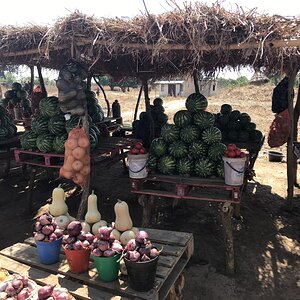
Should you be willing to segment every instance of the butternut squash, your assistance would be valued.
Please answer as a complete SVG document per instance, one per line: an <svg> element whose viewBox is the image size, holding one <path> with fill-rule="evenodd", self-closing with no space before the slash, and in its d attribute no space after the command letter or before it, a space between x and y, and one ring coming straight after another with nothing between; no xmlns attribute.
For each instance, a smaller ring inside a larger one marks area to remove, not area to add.
<svg viewBox="0 0 300 300"><path fill-rule="evenodd" d="M124 201L118 200L114 207L115 215L116 217L114 227L118 230L122 232L123 232L132 228L133 226L132 220L129 213L129 209L127 203Z"/></svg>
<svg viewBox="0 0 300 300"><path fill-rule="evenodd" d="M65 202L65 193L59 184L59 186L58 187L53 189L52 194L52 202L49 206L49 211L51 215L55 217L66 214L68 211L68 207Z"/></svg>
<svg viewBox="0 0 300 300"><path fill-rule="evenodd" d="M85 216L85 221L90 224L92 224L100 221L101 219L101 215L97 207L97 197L94 193L94 191L91 192L93 193L89 195L88 199L87 208L87 212Z"/></svg>

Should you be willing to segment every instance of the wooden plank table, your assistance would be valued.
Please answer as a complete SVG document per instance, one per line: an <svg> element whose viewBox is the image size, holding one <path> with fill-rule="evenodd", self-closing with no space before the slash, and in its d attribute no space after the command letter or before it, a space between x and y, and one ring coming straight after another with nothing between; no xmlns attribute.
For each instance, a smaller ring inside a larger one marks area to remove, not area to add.
<svg viewBox="0 0 300 300"><path fill-rule="evenodd" d="M183 287L183 271L193 253L194 249L193 235L190 233L160 230L145 228L149 235L150 240L162 251L159 259L154 288L147 292L137 292L128 287L128 277L120 274L117 281L106 283L101 281L98 277L96 269L91 260L89 271L81 274L72 274L69 269L63 250L61 253L59 262L52 265L44 265L40 263L34 241L31 237L22 243L18 243L11 246L0 251L0 264L11 273L16 273L28 276L40 285L45 285L47 284L61 286L67 288L72 296L76 299L92 300L105 299L164 299L181 299L180 292ZM180 289L176 286L180 282ZM175 294L175 290L179 291Z"/></svg>
<svg viewBox="0 0 300 300"><path fill-rule="evenodd" d="M236 210L235 214L239 215L239 208L244 185L238 186L233 186L225 184L224 179L218 178L214 178L208 179L196 177L186 177L174 175L149 174L147 178L139 179L130 179L131 188L131 192L138 195L138 203L143 206L143 226L149 226L152 215L152 209L155 204L156 200L159 201L159 197L163 197L169 199L186 199L190 201L197 201L216 202L220 203L220 207L219 211L223 227L224 240L226 251L226 268L228 273L230 274L234 273L234 254L233 239L231 219L235 208Z"/></svg>

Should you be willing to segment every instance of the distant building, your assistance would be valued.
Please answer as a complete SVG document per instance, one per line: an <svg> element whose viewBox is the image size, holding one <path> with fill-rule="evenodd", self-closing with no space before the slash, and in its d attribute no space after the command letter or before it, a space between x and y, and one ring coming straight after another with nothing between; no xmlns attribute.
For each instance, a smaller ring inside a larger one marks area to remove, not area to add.
<svg viewBox="0 0 300 300"><path fill-rule="evenodd" d="M155 90L156 94L160 97L169 96L179 96L186 97L191 94L195 92L194 82L192 77L188 77L184 79L172 80L163 80L155 82ZM199 85L200 93L207 97L212 95L216 93L217 83L215 79L199 79Z"/></svg>

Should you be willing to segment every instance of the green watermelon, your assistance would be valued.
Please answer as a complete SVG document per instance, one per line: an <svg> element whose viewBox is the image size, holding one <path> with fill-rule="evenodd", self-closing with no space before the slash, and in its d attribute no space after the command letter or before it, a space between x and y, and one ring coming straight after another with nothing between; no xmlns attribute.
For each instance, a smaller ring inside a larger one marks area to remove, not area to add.
<svg viewBox="0 0 300 300"><path fill-rule="evenodd" d="M236 130L231 130L227 133L227 137L228 141L235 142L238 140L238 131Z"/></svg>
<svg viewBox="0 0 300 300"><path fill-rule="evenodd" d="M188 111L189 111L192 113L194 113L200 110L204 110L207 108L208 102L205 96L200 93L193 93L189 95L186 100L185 105Z"/></svg>
<svg viewBox="0 0 300 300"><path fill-rule="evenodd" d="M157 114L161 114L165 112L165 111L164 107L159 105L155 105L154 108L154 112Z"/></svg>
<svg viewBox="0 0 300 300"><path fill-rule="evenodd" d="M239 120L239 119L241 115L240 111L238 110L233 110L229 115L229 119L234 121Z"/></svg>
<svg viewBox="0 0 300 300"><path fill-rule="evenodd" d="M184 157L188 155L188 147L185 142L179 140L174 142L169 145L168 150L171 155L176 158L180 158Z"/></svg>
<svg viewBox="0 0 300 300"><path fill-rule="evenodd" d="M167 143L161 138L157 138L152 141L150 149L151 153L159 157L165 155L167 151Z"/></svg>
<svg viewBox="0 0 300 300"><path fill-rule="evenodd" d="M216 127L213 126L206 129L202 132L202 140L206 143L210 145L214 143L220 142L222 138L222 134L220 130Z"/></svg>
<svg viewBox="0 0 300 300"><path fill-rule="evenodd" d="M243 126L246 125L246 124L251 122L251 117L246 113L242 113L239 118L240 122Z"/></svg>
<svg viewBox="0 0 300 300"><path fill-rule="evenodd" d="M91 126L89 129L90 148L91 151L95 149L97 146L99 141L98 138L97 134Z"/></svg>
<svg viewBox="0 0 300 300"><path fill-rule="evenodd" d="M65 126L66 122L64 115L56 115L51 118L50 119L48 123L48 128L49 132L55 135L66 132Z"/></svg>
<svg viewBox="0 0 300 300"><path fill-rule="evenodd" d="M12 90L7 90L4 94L4 96L5 98L10 100L16 98L16 91Z"/></svg>
<svg viewBox="0 0 300 300"><path fill-rule="evenodd" d="M53 150L57 153L64 153L65 148L64 147L65 142L67 139L68 135L65 131L65 133L61 133L58 135L56 135L53 141Z"/></svg>
<svg viewBox="0 0 300 300"><path fill-rule="evenodd" d="M189 153L193 159L198 159L202 157L206 157L207 155L207 151L208 147L204 142L198 141L196 141L192 143L189 148Z"/></svg>
<svg viewBox="0 0 300 300"><path fill-rule="evenodd" d="M7 137L13 137L17 132L17 128L14 124L10 124L10 125L6 127L8 132L7 135Z"/></svg>
<svg viewBox="0 0 300 300"><path fill-rule="evenodd" d="M207 158L201 158L196 161L194 166L194 170L197 175L202 178L206 178L214 174L214 163Z"/></svg>
<svg viewBox="0 0 300 300"><path fill-rule="evenodd" d="M224 104L221 106L220 113L223 115L229 115L232 111L232 106L229 104Z"/></svg>
<svg viewBox="0 0 300 300"><path fill-rule="evenodd" d="M221 143L217 142L219 143L215 143L209 146L208 151L208 158L213 161L217 161L221 159L222 159L227 148L225 144Z"/></svg>
<svg viewBox="0 0 300 300"><path fill-rule="evenodd" d="M59 102L57 97L53 96L49 97L47 97L41 100L39 104L39 110L42 116L50 118L60 113Z"/></svg>
<svg viewBox="0 0 300 300"><path fill-rule="evenodd" d="M224 164L223 160L218 162L217 162L215 170L217 178L218 177L224 178L225 177L224 170Z"/></svg>
<svg viewBox="0 0 300 300"><path fill-rule="evenodd" d="M20 83L16 82L15 82L13 83L12 84L12 90L17 91L21 90L22 89L22 85Z"/></svg>
<svg viewBox="0 0 300 300"><path fill-rule="evenodd" d="M248 141L250 137L249 132L248 132L244 130L240 130L238 133L238 141L241 142L246 142Z"/></svg>
<svg viewBox="0 0 300 300"><path fill-rule="evenodd" d="M42 116L37 116L39 117L34 118L31 123L31 128L35 133L39 135L40 134L48 132L48 123L49 119L46 117Z"/></svg>
<svg viewBox="0 0 300 300"><path fill-rule="evenodd" d="M237 120L230 120L228 124L227 125L228 130L230 130L237 129L238 127L239 121Z"/></svg>
<svg viewBox="0 0 300 300"><path fill-rule="evenodd" d="M229 120L229 115L220 115L218 120L218 124L220 124L222 128L228 127L226 126L228 125L230 118Z"/></svg>
<svg viewBox="0 0 300 300"><path fill-rule="evenodd" d="M178 126L179 127L183 128L187 126L188 125L192 124L192 122L193 118L191 113L189 111L185 110L180 110L176 112L173 119L174 120L174 124Z"/></svg>
<svg viewBox="0 0 300 300"><path fill-rule="evenodd" d="M256 124L252 122L248 122L250 123L247 123L243 126L244 130L248 131L249 132L256 130Z"/></svg>
<svg viewBox="0 0 300 300"><path fill-rule="evenodd" d="M0 100L0 105L5 108L6 108L9 102L9 99L8 98L4 98Z"/></svg>
<svg viewBox="0 0 300 300"><path fill-rule="evenodd" d="M158 163L158 170L163 174L170 174L170 175L175 173L176 169L176 159L170 155L165 155L161 157Z"/></svg>
<svg viewBox="0 0 300 300"><path fill-rule="evenodd" d="M180 128L177 126L173 124L168 124L168 123L164 125L161 130L161 137L167 142L172 142L179 139L180 135Z"/></svg>
<svg viewBox="0 0 300 300"><path fill-rule="evenodd" d="M180 139L185 142L188 143L190 143L194 141L198 140L200 135L199 130L195 125L187 125L187 126L181 129L180 134Z"/></svg>
<svg viewBox="0 0 300 300"><path fill-rule="evenodd" d="M163 100L160 98L158 97L153 100L153 105L156 106L163 106Z"/></svg>
<svg viewBox="0 0 300 300"><path fill-rule="evenodd" d="M257 142L261 142L263 138L263 134L262 132L258 130L253 130L255 131L250 132L250 137L249 137L251 141Z"/></svg>
<svg viewBox="0 0 300 300"><path fill-rule="evenodd" d="M187 157L184 157L177 160L176 168L177 172L181 175L190 175L192 173L193 169L193 164L194 164L192 160L191 159Z"/></svg>
<svg viewBox="0 0 300 300"><path fill-rule="evenodd" d="M200 111L196 113L193 118L193 121L196 126L201 129L205 129L214 125L215 121L215 117L212 113L204 111Z"/></svg>
<svg viewBox="0 0 300 300"><path fill-rule="evenodd" d="M38 135L35 132L31 130L30 131L26 131L20 136L20 140L21 148L24 150L35 150L37 147L36 143Z"/></svg>
<svg viewBox="0 0 300 300"><path fill-rule="evenodd" d="M16 94L17 98L22 99L26 99L28 98L28 94L27 91L20 89L22 90L18 90Z"/></svg>
<svg viewBox="0 0 300 300"><path fill-rule="evenodd" d="M6 128L0 128L0 140L4 140L6 137L8 132Z"/></svg>
<svg viewBox="0 0 300 300"><path fill-rule="evenodd" d="M168 116L164 113L160 113L156 115L157 122L161 125L163 125L167 123L168 121Z"/></svg>
<svg viewBox="0 0 300 300"><path fill-rule="evenodd" d="M65 128L68 134L73 128L74 128L78 126L80 118L78 117L80 116L72 115L69 120L67 120L65 124Z"/></svg>
<svg viewBox="0 0 300 300"><path fill-rule="evenodd" d="M39 135L36 140L36 144L39 151L48 153L52 151L53 149L53 144L54 138L55 136L49 133L43 133Z"/></svg>
<svg viewBox="0 0 300 300"><path fill-rule="evenodd" d="M153 170L157 169L158 160L156 156L150 154L147 162L147 165L150 170Z"/></svg>

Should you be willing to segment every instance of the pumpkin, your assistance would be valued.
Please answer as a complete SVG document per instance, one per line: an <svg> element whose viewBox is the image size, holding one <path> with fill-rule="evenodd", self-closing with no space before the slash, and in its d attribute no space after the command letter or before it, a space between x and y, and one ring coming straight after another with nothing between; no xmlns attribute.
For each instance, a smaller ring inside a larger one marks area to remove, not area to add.
<svg viewBox="0 0 300 300"><path fill-rule="evenodd" d="M135 239L135 234L132 230L129 230L125 231L121 234L120 239L121 244L124 246L128 243L129 240L134 239Z"/></svg>
<svg viewBox="0 0 300 300"><path fill-rule="evenodd" d="M59 184L59 186L58 187L53 189L52 194L52 202L49 206L49 211L51 215L55 217L58 216L66 214L68 211L68 207L65 202L65 193Z"/></svg>
<svg viewBox="0 0 300 300"><path fill-rule="evenodd" d="M92 224L100 221L101 219L101 215L97 207L97 197L94 193L94 191L92 191L92 194L88 196L87 212L85 216L85 220L87 223Z"/></svg>
<svg viewBox="0 0 300 300"><path fill-rule="evenodd" d="M133 225L129 212L129 209L127 203L124 201L118 200L114 207L115 214L116 216L115 223L114 227L118 230L122 232L130 229L134 226Z"/></svg>
<svg viewBox="0 0 300 300"><path fill-rule="evenodd" d="M82 231L86 233L92 232L91 231L91 226L86 222L81 222L82 227Z"/></svg>
<svg viewBox="0 0 300 300"><path fill-rule="evenodd" d="M131 229L135 234L136 236L137 234L139 231L140 230L136 227L132 227Z"/></svg>
<svg viewBox="0 0 300 300"><path fill-rule="evenodd" d="M111 233L115 238L116 240L120 240L120 236L121 234L117 229L113 229Z"/></svg>

